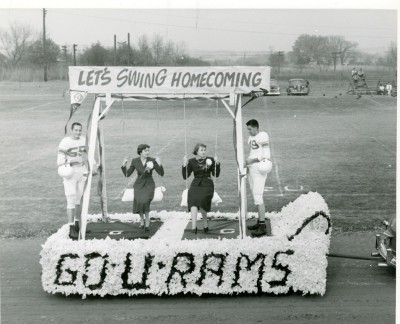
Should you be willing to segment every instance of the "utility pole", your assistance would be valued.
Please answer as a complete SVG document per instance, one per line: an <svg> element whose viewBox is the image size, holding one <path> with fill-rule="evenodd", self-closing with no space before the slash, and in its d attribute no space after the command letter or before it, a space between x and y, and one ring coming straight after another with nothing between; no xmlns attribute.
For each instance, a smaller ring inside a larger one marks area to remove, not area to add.
<svg viewBox="0 0 400 324"><path fill-rule="evenodd" d="M65 45L62 46L62 50L64 53L65 63L66 73L68 76L68 69L67 54L67 46ZM68 80L68 77L67 78Z"/></svg>
<svg viewBox="0 0 400 324"><path fill-rule="evenodd" d="M76 66L76 51L77 51L76 47L78 46L77 44L73 44L73 54L74 66Z"/></svg>
<svg viewBox="0 0 400 324"><path fill-rule="evenodd" d="M64 56L66 65L67 65L67 46L65 45L62 46L62 51L64 52Z"/></svg>
<svg viewBox="0 0 400 324"><path fill-rule="evenodd" d="M278 58L278 74L280 74L280 70L281 56L285 55L284 54L284 53L283 51L279 51L277 52Z"/></svg>
<svg viewBox="0 0 400 324"><path fill-rule="evenodd" d="M128 65L130 65L131 52L130 39L130 33L127 34L128 50Z"/></svg>
<svg viewBox="0 0 400 324"><path fill-rule="evenodd" d="M117 45L116 34L114 34L114 66L116 66L116 57Z"/></svg>
<svg viewBox="0 0 400 324"><path fill-rule="evenodd" d="M336 63L337 55L339 55L342 53L340 52L332 52L334 64L334 72L336 72Z"/></svg>
<svg viewBox="0 0 400 324"><path fill-rule="evenodd" d="M44 81L47 82L47 65L46 48L46 29L45 20L46 14L47 12L45 8L43 8L43 55L44 73Z"/></svg>

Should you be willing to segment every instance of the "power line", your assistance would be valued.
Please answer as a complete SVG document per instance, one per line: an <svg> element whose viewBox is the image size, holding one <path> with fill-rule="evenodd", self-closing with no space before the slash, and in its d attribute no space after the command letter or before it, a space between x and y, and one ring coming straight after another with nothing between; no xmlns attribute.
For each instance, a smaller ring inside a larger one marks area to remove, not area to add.
<svg viewBox="0 0 400 324"><path fill-rule="evenodd" d="M151 12L147 11L146 14L152 16L157 16L166 17L166 15L179 18L196 20L196 25L195 29L197 29L198 23L198 14L196 9L196 17L190 17L186 15L182 15L172 14L169 12L165 14L159 14L155 12ZM249 24L249 21L229 19L219 18L210 18L203 16L200 18L203 20L223 22L240 23L245 24ZM336 25L318 25L318 28L328 28L343 29L347 29L356 28L353 26L348 26L340 25L334 24ZM363 26L363 30L394 30L390 28L380 27L378 26L370 27ZM291 25L290 27L296 28L301 27L311 28L315 28L315 25ZM288 23L284 24L268 23L268 26L281 26L288 27ZM259 22L251 21L251 25L259 25L265 27L265 25ZM67 14L69 13L64 13Z"/></svg>
<svg viewBox="0 0 400 324"><path fill-rule="evenodd" d="M44 81L47 82L47 64L46 47L46 26L45 22L46 12L47 12L45 8L43 8L43 55L44 73Z"/></svg>
<svg viewBox="0 0 400 324"><path fill-rule="evenodd" d="M201 27L197 26L197 29L195 26L183 25L168 24L137 20L132 20L119 18L105 17L90 15L81 14L73 13L67 13L58 11L52 13L60 14L77 16L88 17L98 19L113 20L121 22L121 21L133 23L139 23L153 25L172 27L178 28L200 30L198 29L206 30L210 30L240 33L251 33L271 35L277 35L298 36L307 33L288 33L276 32L253 30L247 30L233 29L223 28L205 27ZM380 35L379 36L361 35L346 35L346 37L374 38L382 38L393 39L393 37Z"/></svg>

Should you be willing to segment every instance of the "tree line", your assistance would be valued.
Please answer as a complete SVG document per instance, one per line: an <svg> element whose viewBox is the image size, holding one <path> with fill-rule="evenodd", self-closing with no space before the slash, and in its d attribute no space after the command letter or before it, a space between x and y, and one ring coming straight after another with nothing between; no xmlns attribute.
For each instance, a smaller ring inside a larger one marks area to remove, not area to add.
<svg viewBox="0 0 400 324"><path fill-rule="evenodd" d="M98 66L110 65L129 66L199 66L215 64L220 65L269 65L277 69L284 65L290 65L301 69L308 66L316 66L322 71L334 68L338 65L379 65L397 69L397 43L390 43L385 53L371 54L364 53L358 49L358 44L347 40L342 36L322 36L305 34L298 36L290 52L275 52L271 50L269 54L256 55L244 59L208 60L188 56L184 43L177 43L156 34L151 37L144 35L138 38L137 42L131 46L125 42L119 43L116 48L103 46L99 41L86 48L79 50L76 59L76 64ZM51 66L63 62L67 65L73 65L73 51L64 47L64 52L51 38L47 37L45 46L43 46L43 36L35 33L30 26L14 22L6 29L0 29L0 68L15 68L19 66L38 67L45 65Z"/></svg>
<svg viewBox="0 0 400 324"><path fill-rule="evenodd" d="M186 65L208 65L211 63L189 56L187 53L184 43L178 43L168 40L155 33L151 38L146 35L139 37L137 43L130 46L125 42L117 46L117 48L103 46L99 41L84 49L80 49L75 61L77 65L91 65L95 66L110 65L154 66L161 65L177 66ZM0 43L1 47L0 56L0 66L10 68L14 68L20 66L42 66L46 63L49 67L60 62L65 62L72 66L74 62L73 55L73 50L62 51L59 45L46 35L45 48L43 45L43 35L38 33L35 38L33 29L29 26L24 24L12 23L8 29L0 29Z"/></svg>

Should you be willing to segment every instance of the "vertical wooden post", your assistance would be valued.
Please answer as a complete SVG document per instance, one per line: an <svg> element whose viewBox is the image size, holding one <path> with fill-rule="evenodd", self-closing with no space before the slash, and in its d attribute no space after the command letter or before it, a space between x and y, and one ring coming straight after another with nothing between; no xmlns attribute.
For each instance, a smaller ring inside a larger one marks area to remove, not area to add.
<svg viewBox="0 0 400 324"><path fill-rule="evenodd" d="M92 113L90 132L89 142L87 156L88 154L88 161L90 169L93 170L94 160L96 145L98 125L98 119L100 108L100 99L98 96L95 101ZM91 189L92 180L93 176L91 171L90 171L88 175L87 183L83 194L82 209L81 215L80 238L84 240L86 231L87 219Z"/></svg>
<svg viewBox="0 0 400 324"><path fill-rule="evenodd" d="M104 222L108 217L108 212L106 182L106 174L105 155L104 136L104 132L103 121L99 121L100 125L98 126L99 128L100 138L98 138L98 159L102 169L101 175L102 189L101 193L102 211L102 218ZM100 147L101 145L101 149L100 151ZM99 111L102 112L102 110Z"/></svg>
<svg viewBox="0 0 400 324"><path fill-rule="evenodd" d="M242 95L240 94L236 96L236 103L235 101L236 109L236 116L235 120L236 126L236 142L237 154L239 177L240 203L239 227L241 227L241 238L246 238L246 224L247 210L246 187L246 171L244 156L243 137L242 126L243 128L242 117Z"/></svg>

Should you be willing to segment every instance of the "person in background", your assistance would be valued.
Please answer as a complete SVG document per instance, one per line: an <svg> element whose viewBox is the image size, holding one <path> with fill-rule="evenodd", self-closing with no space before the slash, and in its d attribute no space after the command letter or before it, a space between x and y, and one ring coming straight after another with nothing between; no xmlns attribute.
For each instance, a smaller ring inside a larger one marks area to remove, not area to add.
<svg viewBox="0 0 400 324"><path fill-rule="evenodd" d="M377 94L380 95L384 95L385 93L385 87L381 82L379 79L377 86Z"/></svg>
<svg viewBox="0 0 400 324"><path fill-rule="evenodd" d="M365 74L362 69L361 67L358 72L358 79L364 80L363 81L365 84Z"/></svg>
<svg viewBox="0 0 400 324"><path fill-rule="evenodd" d="M386 92L388 96L391 96L392 89L392 85L391 82L388 82L386 85Z"/></svg>
<svg viewBox="0 0 400 324"><path fill-rule="evenodd" d="M356 84L358 81L358 74L356 68L354 67L351 72L352 79L354 84Z"/></svg>

